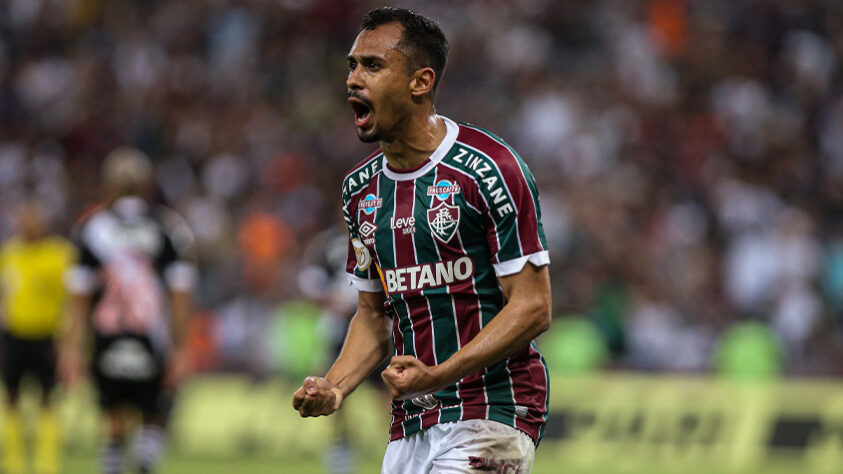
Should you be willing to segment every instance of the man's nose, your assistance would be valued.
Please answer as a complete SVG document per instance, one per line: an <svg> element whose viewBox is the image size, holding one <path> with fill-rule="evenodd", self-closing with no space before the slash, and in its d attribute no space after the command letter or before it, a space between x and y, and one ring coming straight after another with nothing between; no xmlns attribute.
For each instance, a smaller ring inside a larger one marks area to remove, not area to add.
<svg viewBox="0 0 843 474"><path fill-rule="evenodd" d="M346 84L349 90L358 90L363 88L363 84L360 76L359 69L361 68L356 68L350 71L347 79Z"/></svg>

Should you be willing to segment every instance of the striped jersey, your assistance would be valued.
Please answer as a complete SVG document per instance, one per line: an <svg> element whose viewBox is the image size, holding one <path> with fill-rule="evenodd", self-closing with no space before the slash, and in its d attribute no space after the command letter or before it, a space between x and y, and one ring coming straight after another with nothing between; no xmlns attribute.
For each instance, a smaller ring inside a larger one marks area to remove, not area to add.
<svg viewBox="0 0 843 474"><path fill-rule="evenodd" d="M192 292L197 279L193 253L193 235L187 225L177 213L162 206L150 206L140 197L126 196L96 210L79 223L74 232L80 255L79 261L72 271L69 280L70 289L73 294L93 296L91 322L95 332L101 336L131 334L149 337L157 351L164 352L170 348L168 291Z"/></svg>
<svg viewBox="0 0 843 474"><path fill-rule="evenodd" d="M360 162L343 181L343 210L350 237L347 268L349 283L359 291L374 292L385 291L393 314L394 354L415 356L429 366L442 363L467 343L502 309L506 300L496 278L517 273L529 262L537 266L548 265L549 257L541 219L537 187L528 167L509 145L487 131L443 118L448 129L445 139L426 161L414 169L398 170L390 168L380 151ZM527 346L504 360L468 376L438 392L408 401L393 401L390 440L395 440L438 423L472 419L487 419L501 422L525 432L538 444L546 423L549 385L546 365L534 341Z"/></svg>

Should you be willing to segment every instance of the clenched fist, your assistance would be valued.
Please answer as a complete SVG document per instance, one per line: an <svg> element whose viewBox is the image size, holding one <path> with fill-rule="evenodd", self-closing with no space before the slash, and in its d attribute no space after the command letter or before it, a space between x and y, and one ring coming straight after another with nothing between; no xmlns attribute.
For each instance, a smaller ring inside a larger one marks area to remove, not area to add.
<svg viewBox="0 0 843 474"><path fill-rule="evenodd" d="M321 377L310 376L305 378L302 386L294 393L293 400L293 408L299 412L300 416L305 417L329 415L339 409L343 400L343 395L341 390L335 385Z"/></svg>
<svg viewBox="0 0 843 474"><path fill-rule="evenodd" d="M432 367L412 356L393 356L387 368L380 374L390 392L393 399L406 400L422 395L435 392L447 385L440 380L436 372L436 366Z"/></svg>

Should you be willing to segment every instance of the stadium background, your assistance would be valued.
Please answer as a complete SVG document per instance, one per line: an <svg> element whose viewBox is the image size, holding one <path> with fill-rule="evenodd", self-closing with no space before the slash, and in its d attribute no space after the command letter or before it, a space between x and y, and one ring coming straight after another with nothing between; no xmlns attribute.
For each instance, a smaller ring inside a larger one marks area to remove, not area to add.
<svg viewBox="0 0 843 474"><path fill-rule="evenodd" d="M521 153L537 177L552 263L554 325L540 342L554 376L550 423L534 472L839 472L843 467L843 386L838 382L843 354L843 89L841 85L843 6L837 1L699 0L492 1L396 1L439 20L453 48L438 100L440 114L495 130ZM190 338L202 372L188 388L176 412L174 446L164 472L319 472L332 427L326 421L299 420L289 407L291 390L302 373L324 370L336 330L348 312L349 295L335 280L336 236L341 233L338 186L345 171L372 148L357 141L345 95L346 54L364 12L380 3L336 0L4 0L0 6L0 238L12 232L10 203L29 189L48 201L55 230L66 234L77 216L102 198L97 181L102 157L117 145L131 144L150 154L156 165L160 199L184 214L196 233L202 277ZM68 472L93 472L97 426L89 394L83 390L63 395ZM357 432L358 472L374 472L385 442L386 415L369 386L349 399Z"/></svg>

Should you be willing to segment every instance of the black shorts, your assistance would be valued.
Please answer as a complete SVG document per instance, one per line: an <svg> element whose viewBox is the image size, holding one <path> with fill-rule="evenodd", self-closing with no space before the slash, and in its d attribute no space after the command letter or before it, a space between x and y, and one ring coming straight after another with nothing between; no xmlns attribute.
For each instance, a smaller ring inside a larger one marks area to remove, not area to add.
<svg viewBox="0 0 843 474"><path fill-rule="evenodd" d="M153 350L151 342L147 337L129 334L107 336L96 335L95 339L94 356L92 360L92 372L98 391L100 405L105 411L127 406L137 408L146 416L160 415L166 417L170 410L172 397L163 387L163 378L164 366L162 357Z"/></svg>
<svg viewBox="0 0 843 474"><path fill-rule="evenodd" d="M56 352L53 338L36 339L32 340L16 337L5 331L2 335L2 353L0 368L4 385L10 390L17 391L24 376L29 374L38 380L43 390L51 391L55 385L56 363Z"/></svg>

